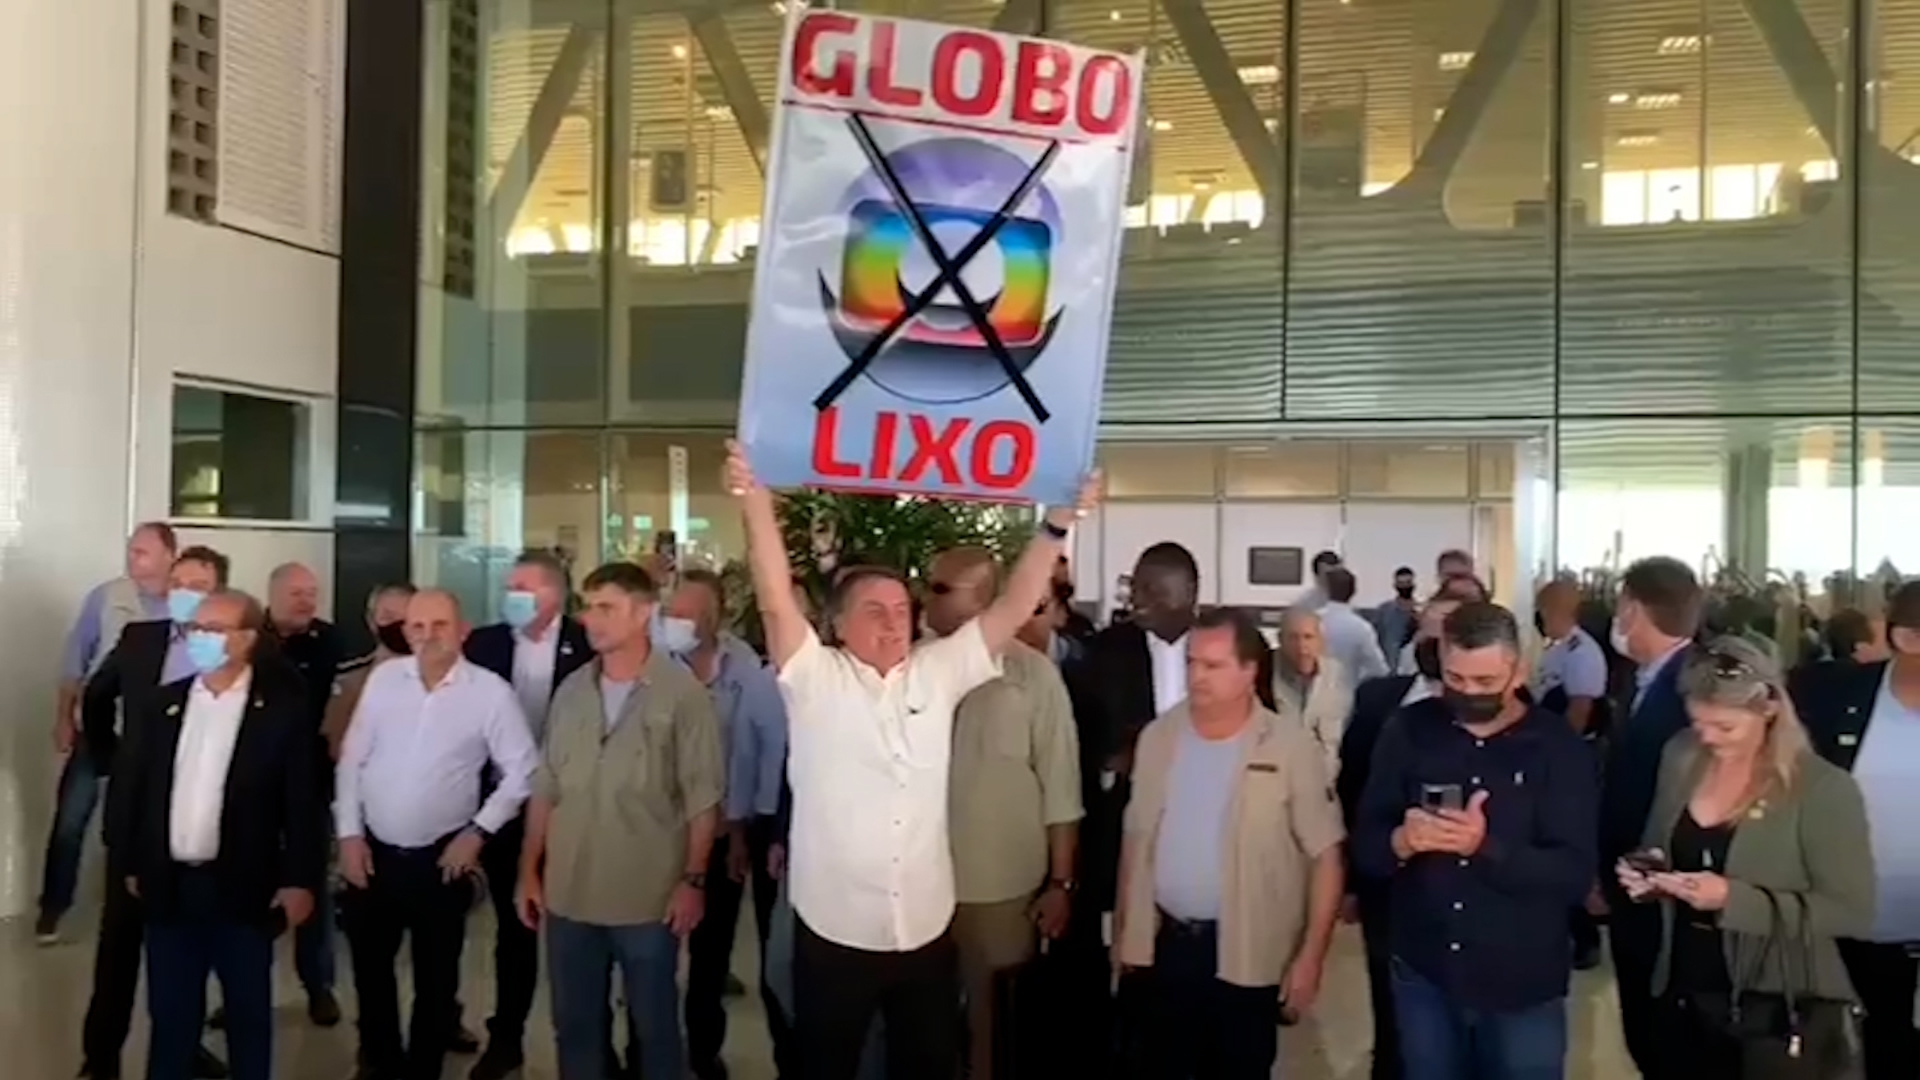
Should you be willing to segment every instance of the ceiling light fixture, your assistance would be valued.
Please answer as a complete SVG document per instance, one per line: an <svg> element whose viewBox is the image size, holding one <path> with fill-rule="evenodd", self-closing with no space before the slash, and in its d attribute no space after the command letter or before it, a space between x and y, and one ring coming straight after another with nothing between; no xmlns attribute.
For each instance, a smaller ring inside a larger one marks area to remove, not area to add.
<svg viewBox="0 0 1920 1080"><path fill-rule="evenodd" d="M1152 130L1156 132L1168 132L1174 129L1173 121L1156 119L1151 122Z"/></svg>
<svg viewBox="0 0 1920 1080"><path fill-rule="evenodd" d="M1438 57L1438 67L1444 71L1457 71L1466 69L1473 61L1475 53L1471 51L1450 51L1440 53Z"/></svg>
<svg viewBox="0 0 1920 1080"><path fill-rule="evenodd" d="M1659 133L1654 131L1634 130L1620 132L1615 141L1617 146L1625 148L1642 148L1656 145L1659 141Z"/></svg>
<svg viewBox="0 0 1920 1080"><path fill-rule="evenodd" d="M1682 92L1667 90L1641 92L1635 97L1633 103L1635 109L1645 111L1663 110L1678 107L1683 99Z"/></svg>
<svg viewBox="0 0 1920 1080"><path fill-rule="evenodd" d="M1663 36L1658 43L1656 51L1660 55L1668 56L1697 54L1702 51L1709 39L1705 36L1697 33L1682 33Z"/></svg>
<svg viewBox="0 0 1920 1080"><path fill-rule="evenodd" d="M1608 98L1609 104L1618 105L1626 104L1633 100L1633 95L1627 92L1621 91L1610 94Z"/></svg>
<svg viewBox="0 0 1920 1080"><path fill-rule="evenodd" d="M1239 66L1237 73L1243 84L1251 86L1265 86L1277 84L1281 76L1279 66L1271 64Z"/></svg>
<svg viewBox="0 0 1920 1080"><path fill-rule="evenodd" d="M689 53L687 47L683 44L674 44L671 48L671 55L676 60L684 60L688 58Z"/></svg>

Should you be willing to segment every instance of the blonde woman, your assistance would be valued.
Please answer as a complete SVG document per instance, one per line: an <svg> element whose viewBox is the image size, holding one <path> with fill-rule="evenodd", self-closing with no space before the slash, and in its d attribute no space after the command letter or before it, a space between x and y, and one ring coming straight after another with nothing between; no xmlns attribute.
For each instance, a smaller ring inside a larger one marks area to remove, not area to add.
<svg viewBox="0 0 1920 1080"><path fill-rule="evenodd" d="M1668 743L1642 847L1615 867L1622 887L1634 901L1660 903L1665 931L1651 989L1662 1010L1661 1066L1649 1076L1712 1080L1841 1080L1856 1075L1857 1038L1849 1004L1855 1000L1835 939L1860 936L1873 926L1875 880L1863 801L1852 777L1816 756L1785 692L1779 665L1770 652L1742 638L1724 637L1691 648L1682 658L1679 686L1692 725ZM1788 1022L1786 995L1795 998L1798 1024Z"/></svg>

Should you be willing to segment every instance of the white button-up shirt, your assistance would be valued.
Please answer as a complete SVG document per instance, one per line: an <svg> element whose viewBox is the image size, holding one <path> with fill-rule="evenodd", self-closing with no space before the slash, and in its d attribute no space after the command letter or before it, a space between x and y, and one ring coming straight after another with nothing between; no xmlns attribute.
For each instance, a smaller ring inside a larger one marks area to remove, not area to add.
<svg viewBox="0 0 1920 1080"><path fill-rule="evenodd" d="M516 693L505 680L465 660L458 660L436 687L425 686L416 656L384 662L369 674L349 728L338 765L335 809L338 836L348 838L367 835L397 847L425 847L472 823L491 833L512 821L528 796L538 755ZM499 773L498 786L481 806L480 793L482 769L490 761Z"/></svg>
<svg viewBox="0 0 1920 1080"><path fill-rule="evenodd" d="M176 748L168 824L171 856L178 862L199 864L214 861L219 855L224 798L232 757L249 699L252 672L246 670L225 692L215 693L198 677L190 688Z"/></svg>
<svg viewBox="0 0 1920 1080"><path fill-rule="evenodd" d="M553 692L561 627L559 618L555 618L546 628L544 636L536 640L518 629L512 632L514 647L512 683L536 742L544 730Z"/></svg>
<svg viewBox="0 0 1920 1080"><path fill-rule="evenodd" d="M1001 674L999 660L988 651L977 620L949 636L917 645L904 663L884 675L837 648L827 648L812 633L778 673L788 710L790 733L789 779L793 792L789 881L794 909L810 930L836 945L876 952L905 952L925 946L946 931L956 906L948 825L949 777L955 710L965 694Z"/></svg>
<svg viewBox="0 0 1920 1080"><path fill-rule="evenodd" d="M1151 663L1151 671L1156 715L1165 715L1187 698L1186 666L1186 652L1187 634L1170 643L1148 630L1146 636Z"/></svg>

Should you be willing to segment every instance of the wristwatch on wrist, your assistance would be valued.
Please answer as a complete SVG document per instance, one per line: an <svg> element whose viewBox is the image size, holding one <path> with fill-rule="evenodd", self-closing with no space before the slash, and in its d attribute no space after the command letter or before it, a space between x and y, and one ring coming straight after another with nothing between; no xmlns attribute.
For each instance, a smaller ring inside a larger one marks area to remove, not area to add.
<svg viewBox="0 0 1920 1080"><path fill-rule="evenodd" d="M483 842L493 840L494 833L476 821L469 823L468 828L481 838Z"/></svg>
<svg viewBox="0 0 1920 1080"><path fill-rule="evenodd" d="M695 889L704 891L707 875L703 872L686 872L682 878L682 883Z"/></svg>
<svg viewBox="0 0 1920 1080"><path fill-rule="evenodd" d="M1057 541L1067 540L1071 532L1067 527L1056 524L1049 519L1042 517L1041 526L1046 535Z"/></svg>
<svg viewBox="0 0 1920 1080"><path fill-rule="evenodd" d="M1052 877L1047 880L1047 889L1056 889L1069 894L1076 892L1077 884L1072 878Z"/></svg>

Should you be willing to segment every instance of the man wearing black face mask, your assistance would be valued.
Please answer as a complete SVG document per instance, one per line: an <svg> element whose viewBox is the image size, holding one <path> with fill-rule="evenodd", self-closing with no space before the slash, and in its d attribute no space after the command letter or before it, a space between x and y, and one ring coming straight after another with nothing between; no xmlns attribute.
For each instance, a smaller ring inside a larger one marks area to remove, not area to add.
<svg viewBox="0 0 1920 1080"><path fill-rule="evenodd" d="M1598 791L1590 753L1563 717L1528 705L1518 693L1525 682L1517 623L1510 611L1488 602L1464 605L1445 618L1439 640L1441 695L1408 705L1382 732L1357 817L1352 856L1361 874L1389 882L1393 1000L1403 1056L1427 1064L1421 1075L1449 1080L1562 1074L1567 1044L1565 1003L1572 965L1566 912L1586 899L1597 854Z"/></svg>
<svg viewBox="0 0 1920 1080"><path fill-rule="evenodd" d="M381 663L392 658L409 655L411 650L403 632L406 607L416 590L412 585L403 583L377 587L369 596L367 608L367 624L376 642L374 650L364 656L342 664L336 691L329 702L322 725L331 758L337 760L346 731L368 674Z"/></svg>
<svg viewBox="0 0 1920 1080"><path fill-rule="evenodd" d="M1383 654L1391 660L1398 657L1402 649L1416 633L1420 615L1420 606L1414 597L1417 585L1415 572L1409 567L1402 566L1394 571L1394 583L1395 597L1370 612Z"/></svg>

